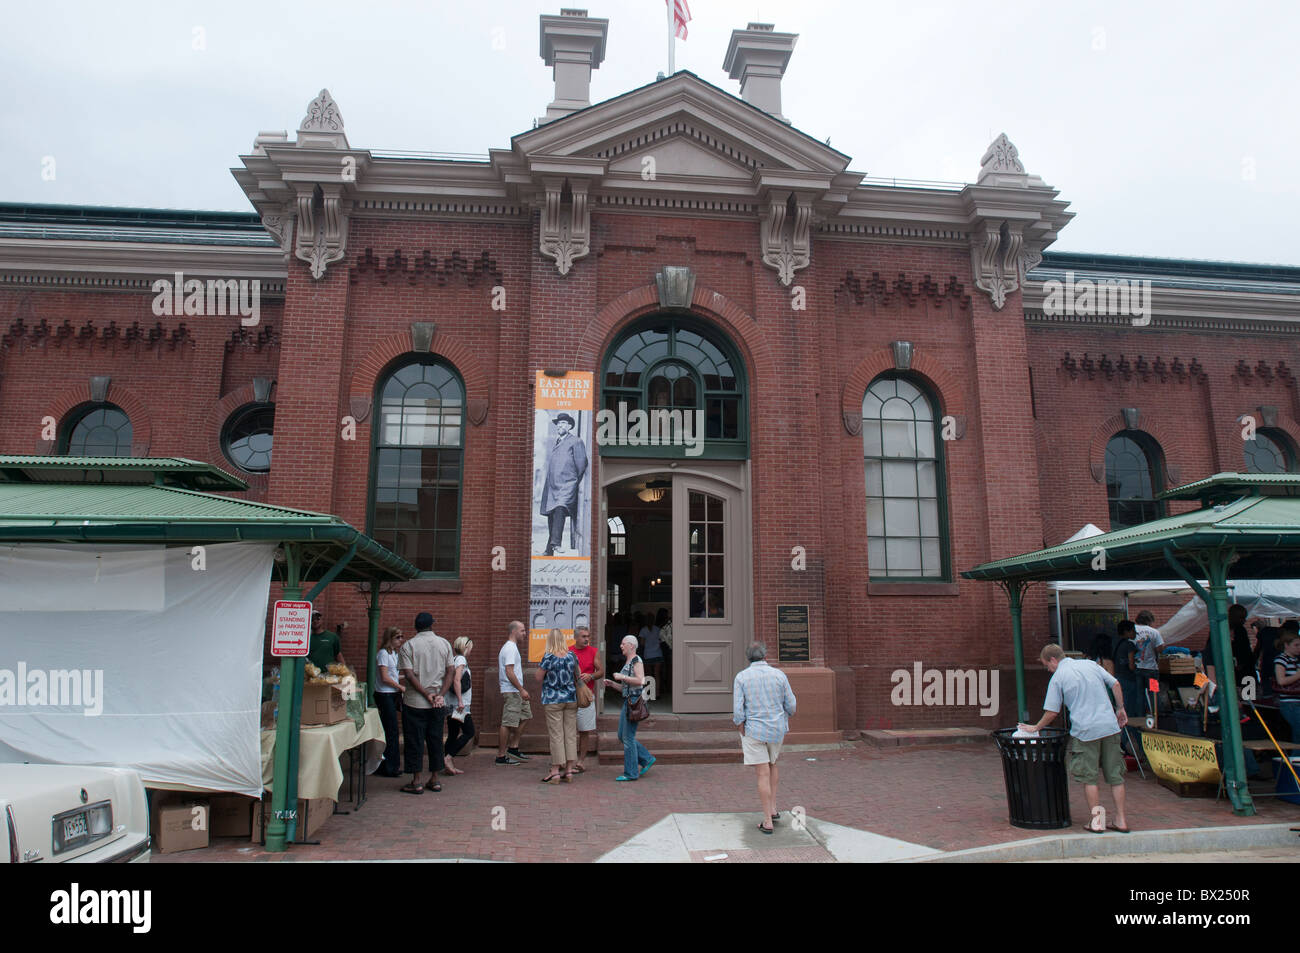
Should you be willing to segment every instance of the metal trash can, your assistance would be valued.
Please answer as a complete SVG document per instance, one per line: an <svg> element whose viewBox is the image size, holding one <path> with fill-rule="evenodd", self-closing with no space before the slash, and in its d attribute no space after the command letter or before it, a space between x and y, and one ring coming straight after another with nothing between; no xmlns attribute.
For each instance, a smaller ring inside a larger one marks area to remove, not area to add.
<svg viewBox="0 0 1300 953"><path fill-rule="evenodd" d="M1020 828L1044 830L1070 828L1069 789L1065 763L1069 735L1066 730L1045 727L1035 738L1013 738L1016 728L994 730L993 735L1001 753L1007 797L1010 824Z"/></svg>

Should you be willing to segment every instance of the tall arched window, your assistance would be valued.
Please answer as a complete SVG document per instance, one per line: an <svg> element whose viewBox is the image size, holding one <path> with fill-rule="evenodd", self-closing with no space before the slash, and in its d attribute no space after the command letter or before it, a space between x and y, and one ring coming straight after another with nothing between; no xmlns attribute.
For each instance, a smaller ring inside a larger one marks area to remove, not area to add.
<svg viewBox="0 0 1300 953"><path fill-rule="evenodd" d="M115 405L108 403L91 403L80 408L69 418L65 428L61 451L69 456L130 457L132 452L132 426L125 412Z"/></svg>
<svg viewBox="0 0 1300 953"><path fill-rule="evenodd" d="M1245 473L1289 473L1296 471L1296 456L1292 443L1286 435L1278 430L1270 428L1261 428L1256 431L1255 438L1244 442L1244 451Z"/></svg>
<svg viewBox="0 0 1300 953"><path fill-rule="evenodd" d="M866 481L869 573L872 578L896 580L942 580L948 578L947 535L942 453L935 402L915 381L892 373L876 379L865 393L862 412Z"/></svg>
<svg viewBox="0 0 1300 953"><path fill-rule="evenodd" d="M1163 502L1153 498L1164 489L1160 475L1163 456L1158 444L1146 433L1135 430L1125 430L1112 437L1106 447L1106 480L1111 530L1117 530L1163 517L1166 513Z"/></svg>
<svg viewBox="0 0 1300 953"><path fill-rule="evenodd" d="M620 335L606 355L601 379L603 407L619 415L622 404L626 411L677 412L703 422L702 452L692 457L737 459L748 456L748 429L744 368L737 352L724 335L702 323L685 317L669 317L658 315L638 323ZM631 456L687 456L684 446L613 443L602 439L598 430L601 454Z"/></svg>
<svg viewBox="0 0 1300 953"><path fill-rule="evenodd" d="M378 382L373 437L369 534L425 572L453 576L458 570L460 514L464 435L464 387L454 368L432 356L414 359L392 370Z"/></svg>

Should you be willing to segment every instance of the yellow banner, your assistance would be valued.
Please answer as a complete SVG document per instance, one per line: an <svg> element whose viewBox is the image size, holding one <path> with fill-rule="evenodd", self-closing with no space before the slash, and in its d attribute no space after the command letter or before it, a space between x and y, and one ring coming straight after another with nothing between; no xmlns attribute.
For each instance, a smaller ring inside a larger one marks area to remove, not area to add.
<svg viewBox="0 0 1300 953"><path fill-rule="evenodd" d="M1177 782L1217 783L1222 778L1218 766L1214 740L1210 739L1163 733L1143 730L1141 735L1144 752L1154 772L1158 777Z"/></svg>

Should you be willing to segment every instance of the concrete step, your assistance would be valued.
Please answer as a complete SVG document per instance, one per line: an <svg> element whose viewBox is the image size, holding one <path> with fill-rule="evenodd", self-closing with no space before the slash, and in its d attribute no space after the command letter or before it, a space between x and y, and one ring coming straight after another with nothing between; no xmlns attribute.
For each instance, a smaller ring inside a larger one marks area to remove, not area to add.
<svg viewBox="0 0 1300 953"><path fill-rule="evenodd" d="M865 730L860 733L861 740L877 747L932 746L992 742L992 736L989 729L950 727L946 728L883 729Z"/></svg>
<svg viewBox="0 0 1300 953"><path fill-rule="evenodd" d="M655 754L662 750L731 749L740 752L740 744L738 732L694 732L663 731L646 729L638 730L637 739ZM615 732L600 732L599 737L600 749L615 749L621 753L622 746Z"/></svg>
<svg viewBox="0 0 1300 953"><path fill-rule="evenodd" d="M735 733L735 727L729 714L681 714L669 712L658 713L652 707L650 718L646 730L652 726L655 731L709 732L728 731ZM617 733L619 717L617 709L612 713L601 714L598 718L598 730Z"/></svg>
<svg viewBox="0 0 1300 953"><path fill-rule="evenodd" d="M702 748L679 750L665 750L647 744L647 748L660 764L741 764L741 752L738 745L727 748ZM603 765L623 765L623 754L621 744L616 743L616 747L612 748L602 745L600 752L599 763Z"/></svg>

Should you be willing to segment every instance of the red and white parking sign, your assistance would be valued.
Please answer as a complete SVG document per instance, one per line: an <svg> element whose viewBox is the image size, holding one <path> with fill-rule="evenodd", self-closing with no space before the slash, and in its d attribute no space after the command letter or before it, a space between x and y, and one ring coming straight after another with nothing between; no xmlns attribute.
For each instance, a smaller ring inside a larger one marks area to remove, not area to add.
<svg viewBox="0 0 1300 953"><path fill-rule="evenodd" d="M305 657L308 653L310 641L312 603L304 601L277 601L274 606L273 627L271 654L276 657Z"/></svg>

